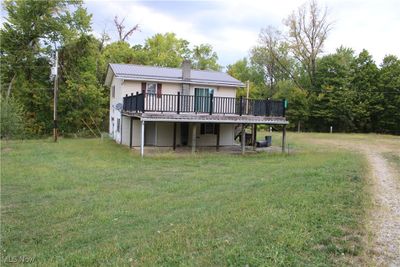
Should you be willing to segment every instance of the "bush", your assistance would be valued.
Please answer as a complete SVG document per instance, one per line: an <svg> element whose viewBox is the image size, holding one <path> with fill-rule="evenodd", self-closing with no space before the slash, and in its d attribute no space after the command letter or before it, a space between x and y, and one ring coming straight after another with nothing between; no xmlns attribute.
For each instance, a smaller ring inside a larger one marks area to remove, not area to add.
<svg viewBox="0 0 400 267"><path fill-rule="evenodd" d="M24 133L24 110L22 105L15 99L13 97L7 98L0 96L1 108L1 118L0 122L1 136L2 139L21 138Z"/></svg>

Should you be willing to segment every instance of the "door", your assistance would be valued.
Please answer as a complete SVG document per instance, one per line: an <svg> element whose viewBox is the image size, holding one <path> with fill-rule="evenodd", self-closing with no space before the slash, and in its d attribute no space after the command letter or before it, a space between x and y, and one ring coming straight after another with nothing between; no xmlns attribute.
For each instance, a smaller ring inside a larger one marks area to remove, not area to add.
<svg viewBox="0 0 400 267"><path fill-rule="evenodd" d="M182 146L186 146L188 145L189 133L189 123L181 123L180 127L181 131L181 144Z"/></svg>
<svg viewBox="0 0 400 267"><path fill-rule="evenodd" d="M208 88L195 88L195 112L201 112L208 113L210 110L210 96L213 92L215 90Z"/></svg>

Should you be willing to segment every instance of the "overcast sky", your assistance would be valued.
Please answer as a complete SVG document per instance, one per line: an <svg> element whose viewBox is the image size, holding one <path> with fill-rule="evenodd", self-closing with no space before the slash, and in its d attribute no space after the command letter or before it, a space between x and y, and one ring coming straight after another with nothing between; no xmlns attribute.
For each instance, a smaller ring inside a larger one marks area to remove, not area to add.
<svg viewBox="0 0 400 267"><path fill-rule="evenodd" d="M105 29L115 41L116 40L115 29L113 23L114 15L125 19L125 25L129 27L139 23L141 31L136 33L128 40L132 44L143 44L145 39L157 33L175 32L179 38L187 39L192 45L204 43L210 43L219 56L219 63L225 66L249 55L249 51L257 42L260 29L270 25L284 30L282 22L290 13L305 2L301 0L289 0L237 1L231 0L209 1L108 1L85 1L89 12L93 14L93 28L96 33L100 33ZM353 48L358 54L364 47L372 54L376 63L380 64L383 57L387 54L393 54L400 57L400 0L320 0L319 5L328 7L330 20L334 22L333 28L329 36L324 49L327 54L333 52L341 45Z"/></svg>

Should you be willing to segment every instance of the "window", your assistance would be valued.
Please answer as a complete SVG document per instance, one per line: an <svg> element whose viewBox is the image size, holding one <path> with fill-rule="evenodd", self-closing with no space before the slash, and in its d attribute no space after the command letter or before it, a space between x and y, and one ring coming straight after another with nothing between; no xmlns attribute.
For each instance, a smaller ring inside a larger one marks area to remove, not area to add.
<svg viewBox="0 0 400 267"><path fill-rule="evenodd" d="M210 134L217 134L217 124L211 123L202 123L200 129L200 133L201 135Z"/></svg>
<svg viewBox="0 0 400 267"><path fill-rule="evenodd" d="M115 98L115 85L113 85L112 88L112 98Z"/></svg>
<svg viewBox="0 0 400 267"><path fill-rule="evenodd" d="M118 117L117 122L117 132L120 132L120 120Z"/></svg>
<svg viewBox="0 0 400 267"><path fill-rule="evenodd" d="M157 92L157 83L147 83L146 93L149 94L156 94Z"/></svg>

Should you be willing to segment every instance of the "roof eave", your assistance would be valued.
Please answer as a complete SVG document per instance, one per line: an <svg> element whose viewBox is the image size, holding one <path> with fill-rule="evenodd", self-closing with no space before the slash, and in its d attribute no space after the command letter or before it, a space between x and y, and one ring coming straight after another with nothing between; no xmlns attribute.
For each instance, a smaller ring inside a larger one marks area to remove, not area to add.
<svg viewBox="0 0 400 267"><path fill-rule="evenodd" d="M199 80L183 81L182 79L176 78L159 77L139 76L133 76L135 77L129 76L131 77L120 75L115 75L115 77L126 80L133 81L144 81L165 82L170 83L191 84L207 85L220 86L233 87L237 88L238 87L243 88L244 84L240 82L239 83L227 82L219 82L215 81Z"/></svg>
<svg viewBox="0 0 400 267"><path fill-rule="evenodd" d="M104 86L111 86L113 76L115 76L115 73L113 69L112 68L111 64L108 64L107 71L106 80L105 78Z"/></svg>

